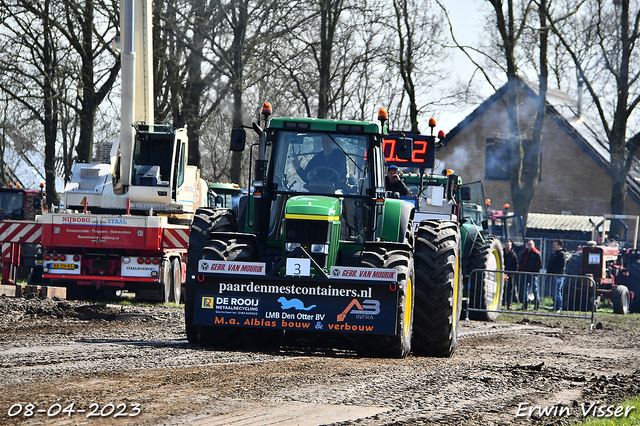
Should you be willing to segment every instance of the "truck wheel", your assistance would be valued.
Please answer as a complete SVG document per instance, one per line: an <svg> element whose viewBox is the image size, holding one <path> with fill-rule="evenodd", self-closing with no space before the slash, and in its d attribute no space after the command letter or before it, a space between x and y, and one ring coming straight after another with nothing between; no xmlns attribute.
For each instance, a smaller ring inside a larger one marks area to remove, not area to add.
<svg viewBox="0 0 640 426"><path fill-rule="evenodd" d="M627 287L623 285L619 285L615 287L613 297L613 309L614 313L626 315L629 311L630 296L629 291Z"/></svg>
<svg viewBox="0 0 640 426"><path fill-rule="evenodd" d="M368 357L403 358L410 354L414 311L413 307L414 279L414 262L410 252L396 249L389 250L383 247L377 247L371 250L364 250L362 254L361 266L371 268L396 268L398 275L397 280L398 304L395 335L379 335L357 334L357 350L360 355Z"/></svg>
<svg viewBox="0 0 640 426"><path fill-rule="evenodd" d="M169 303L170 299L171 291L171 263L169 259L164 259L162 263L162 275L160 283L162 287L162 294L161 303Z"/></svg>
<svg viewBox="0 0 640 426"><path fill-rule="evenodd" d="M42 273L42 267L33 267L29 273L27 280L27 284L30 285L41 285L43 284Z"/></svg>
<svg viewBox="0 0 640 426"><path fill-rule="evenodd" d="M470 308L483 309L488 311L470 311L469 315L471 319L483 321L495 321L498 316L501 303L504 284L503 279L503 273L499 272L486 272L482 273L476 273L469 277L470 283L470 290L468 295ZM497 237L492 237L487 241L483 241L479 238L474 244L470 257L468 272L478 269L498 271L503 269L503 252L502 245Z"/></svg>
<svg viewBox="0 0 640 426"><path fill-rule="evenodd" d="M181 261L177 258L173 258L171 261L171 294L170 301L177 304L181 302L182 287L181 274Z"/></svg>
<svg viewBox="0 0 640 426"><path fill-rule="evenodd" d="M424 356L450 357L457 347L457 328L462 302L462 289L460 267L460 234L457 222L434 220L421 221L415 241L415 272L416 276L415 295L413 351L415 355Z"/></svg>
<svg viewBox="0 0 640 426"><path fill-rule="evenodd" d="M211 232L231 232L235 231L233 214L228 210L222 209L201 208L197 210L192 223L189 242L187 266L187 273L185 285L185 328L188 342L192 344L198 343L198 335L197 328L193 323L195 308L195 291L194 286L197 285L195 278L198 272L198 264L200 259L202 259L204 247L208 242Z"/></svg>

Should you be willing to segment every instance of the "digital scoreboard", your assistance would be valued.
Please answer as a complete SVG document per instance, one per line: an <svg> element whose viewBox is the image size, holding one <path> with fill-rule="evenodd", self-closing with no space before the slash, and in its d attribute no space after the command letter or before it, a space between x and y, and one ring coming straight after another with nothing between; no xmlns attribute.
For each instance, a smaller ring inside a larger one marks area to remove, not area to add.
<svg viewBox="0 0 640 426"><path fill-rule="evenodd" d="M435 156L435 136L419 135L406 135L407 138L413 139L413 150L411 159L407 159L399 158L398 153L398 144L403 142L401 140L393 139L384 139L383 144L383 152L387 165L394 165L404 167L412 167L429 168L433 167Z"/></svg>

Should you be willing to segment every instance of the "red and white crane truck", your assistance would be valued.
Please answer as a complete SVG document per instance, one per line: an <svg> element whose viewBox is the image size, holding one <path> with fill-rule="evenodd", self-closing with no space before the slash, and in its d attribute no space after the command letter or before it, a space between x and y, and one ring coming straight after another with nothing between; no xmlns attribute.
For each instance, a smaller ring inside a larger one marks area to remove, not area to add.
<svg viewBox="0 0 640 426"><path fill-rule="evenodd" d="M186 130L154 123L151 21L151 0L125 0L121 9L121 62L122 82L120 139L111 146L109 163L76 163L73 167L71 180L66 186L61 205L37 217L35 221L40 227L42 252L42 276L53 284L71 289L124 290L135 292L137 299L166 302L179 302L186 269L186 255L192 218L197 207L206 205L207 183L201 179L197 167L188 165L188 140Z"/></svg>

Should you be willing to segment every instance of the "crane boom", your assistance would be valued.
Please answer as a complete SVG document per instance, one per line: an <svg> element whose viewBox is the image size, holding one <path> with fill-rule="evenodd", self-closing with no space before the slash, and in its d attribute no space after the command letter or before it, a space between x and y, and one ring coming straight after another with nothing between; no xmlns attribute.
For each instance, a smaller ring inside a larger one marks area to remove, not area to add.
<svg viewBox="0 0 640 426"><path fill-rule="evenodd" d="M131 169L134 141L134 130L131 125L136 122L154 123L153 79L152 64L152 27L151 16L152 0L124 0L120 13L122 50L121 51L121 69L122 83L121 106L121 138L120 147L121 153L120 172L123 186L128 187L131 183Z"/></svg>

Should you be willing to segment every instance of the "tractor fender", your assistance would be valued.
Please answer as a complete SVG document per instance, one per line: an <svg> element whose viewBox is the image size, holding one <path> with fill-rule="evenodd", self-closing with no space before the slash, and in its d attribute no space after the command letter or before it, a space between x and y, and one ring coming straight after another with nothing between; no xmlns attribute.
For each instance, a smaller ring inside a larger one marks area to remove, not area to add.
<svg viewBox="0 0 640 426"><path fill-rule="evenodd" d="M415 215L415 207L412 203L397 199L386 199L384 205L381 224L379 223L377 231L377 237L382 241L406 243L412 241L407 241L406 234L407 230L413 227L412 223Z"/></svg>

